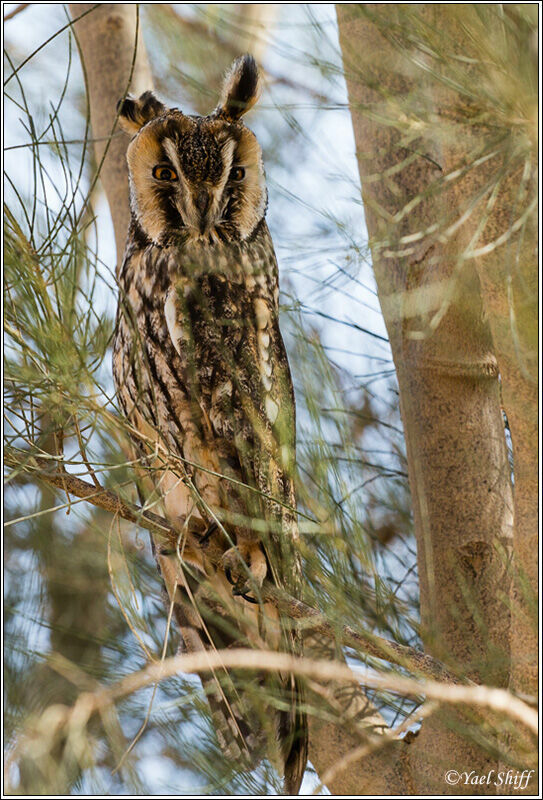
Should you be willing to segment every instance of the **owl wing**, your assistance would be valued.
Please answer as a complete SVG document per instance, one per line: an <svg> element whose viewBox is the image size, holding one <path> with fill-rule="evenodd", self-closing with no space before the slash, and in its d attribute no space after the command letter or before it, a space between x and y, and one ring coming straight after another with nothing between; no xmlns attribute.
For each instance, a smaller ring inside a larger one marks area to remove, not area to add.
<svg viewBox="0 0 543 800"><path fill-rule="evenodd" d="M270 299L258 294L248 294L247 322L236 370L237 395L233 399L236 449L240 464L240 470L246 483L257 490L258 494L253 493L249 514L266 523L259 536L268 556L268 565L274 584L298 595L301 587L301 566L296 557L297 551L294 545L298 537L295 508L294 478L295 454L295 409L292 385L286 352L279 327L277 309Z"/></svg>
<svg viewBox="0 0 543 800"><path fill-rule="evenodd" d="M274 274L265 288L261 285L246 294L246 325L236 361L234 385L238 387L239 397L233 400L236 449L244 481L258 490L259 495L252 495L253 503L247 508L251 517L267 522L266 528L261 534L271 578L276 586L286 589L295 596L300 596L302 575L300 556L295 544L298 537L294 485L295 449L295 401L288 360L279 326L276 286L276 264L270 239L270 252L273 256ZM288 793L297 793L307 761L307 720L303 711L303 687L295 675L286 675L282 678L284 694L289 698L289 710L282 718L281 736L285 749L285 788ZM298 655L302 653L300 633L287 624L283 626L283 649Z"/></svg>
<svg viewBox="0 0 543 800"><path fill-rule="evenodd" d="M265 250L268 259L265 281L258 281L246 294L246 326L236 364L237 384L246 397L233 403L237 450L242 472L248 484L256 487L260 493L260 516L268 525L262 539L272 580L276 586L284 588L296 597L300 596L302 579L301 559L296 544L298 537L294 484L296 436L295 400L288 359L279 325L277 264L270 235L266 227L264 234L268 242ZM290 794L298 792L307 760L308 736L307 719L302 709L304 694L300 681L293 675L283 675L283 692L290 698L289 711L282 719L285 750L285 790ZM302 649L301 634L287 624L283 626L283 646L288 651L300 656Z"/></svg>
<svg viewBox="0 0 543 800"><path fill-rule="evenodd" d="M238 433L238 452L244 473L253 478L254 484L261 493L261 513L268 526L262 538L273 583L297 597L301 594L302 571L300 555L295 543L298 538L294 485L295 447L295 409L294 396L287 356L279 327L277 306L258 296L254 299L256 336L244 336L245 357L239 363L249 365L253 376L251 397L242 411L235 415ZM289 709L282 717L285 764L285 792L297 795L307 761L308 737L307 719L303 710L304 692L302 684L295 675L281 675L284 695L289 698ZM301 633L286 622L283 626L283 649L296 655L302 655ZM253 446L239 446L244 443L253 439Z"/></svg>

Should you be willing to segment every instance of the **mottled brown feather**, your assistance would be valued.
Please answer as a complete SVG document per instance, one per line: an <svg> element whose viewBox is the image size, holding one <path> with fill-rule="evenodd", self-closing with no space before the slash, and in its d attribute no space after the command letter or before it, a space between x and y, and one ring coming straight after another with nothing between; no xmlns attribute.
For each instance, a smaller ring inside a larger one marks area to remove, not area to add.
<svg viewBox="0 0 543 800"><path fill-rule="evenodd" d="M147 95L119 110L127 128L137 129L128 151L132 217L124 259L118 278L120 295L114 344L114 376L122 412L148 440L161 446L152 459L136 436L135 444L147 464L147 484L180 534L177 542L154 542L155 556L187 650L248 645L301 653L301 638L272 608L235 596L226 577L234 575L237 590L257 596L264 576L298 596L302 590L293 476L295 457L295 405L289 366L278 323L278 278L274 247L264 218L267 199L260 149L255 136L232 114L190 118ZM297 793L307 759L307 729L301 684L292 676L239 675L202 675L220 745L241 767L252 767L265 755L285 773L285 790ZM212 535L225 553L222 567L211 565L204 548L192 549L184 543L183 526L189 516L202 519L202 529L215 519L219 524ZM253 65L236 62L223 92L225 103L242 99L248 106ZM289 711L262 708L262 690L280 694ZM156 178L156 165L166 165L170 180ZM236 87L236 74L246 82Z"/></svg>

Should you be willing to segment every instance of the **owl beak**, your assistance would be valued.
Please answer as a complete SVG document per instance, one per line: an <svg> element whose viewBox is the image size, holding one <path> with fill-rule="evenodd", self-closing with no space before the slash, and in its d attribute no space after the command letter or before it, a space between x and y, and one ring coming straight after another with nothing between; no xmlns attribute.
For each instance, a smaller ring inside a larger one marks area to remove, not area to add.
<svg viewBox="0 0 543 800"><path fill-rule="evenodd" d="M208 226L207 213L211 203L210 193L205 189L203 188L199 190L195 200L195 205L200 215L200 232L203 236Z"/></svg>

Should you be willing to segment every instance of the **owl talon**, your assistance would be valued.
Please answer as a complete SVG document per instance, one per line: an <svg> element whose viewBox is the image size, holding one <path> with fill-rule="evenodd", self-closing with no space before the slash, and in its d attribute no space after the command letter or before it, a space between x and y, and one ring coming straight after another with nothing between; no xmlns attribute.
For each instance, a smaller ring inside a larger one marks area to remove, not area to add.
<svg viewBox="0 0 543 800"><path fill-rule="evenodd" d="M234 587L236 587L237 583L232 577L231 569L229 567L225 566L224 571L225 572L225 576L230 584Z"/></svg>
<svg viewBox="0 0 543 800"><path fill-rule="evenodd" d="M234 588L232 591L233 596L239 596L248 602L254 604L259 604L259 601L253 598L243 591L245 587L240 588L242 589Z"/></svg>
<svg viewBox="0 0 543 800"><path fill-rule="evenodd" d="M218 525L216 521L212 521L203 535L200 538L200 545L206 545L209 540L215 531L218 529Z"/></svg>
<svg viewBox="0 0 543 800"><path fill-rule="evenodd" d="M232 576L231 570L229 567L225 567L225 575L227 579L232 586L232 595L241 597L247 601L254 604L258 604L259 601L249 596L247 593L250 587L247 586L247 583L242 583L241 580L235 581Z"/></svg>
<svg viewBox="0 0 543 800"><path fill-rule="evenodd" d="M235 597L241 597L249 603L253 603L258 606L258 601L248 595L249 588L246 583L241 583L241 580L235 581L232 577L232 572L230 567L225 567L224 572L226 579L232 586L232 595Z"/></svg>
<svg viewBox="0 0 543 800"><path fill-rule="evenodd" d="M255 587L251 587L249 581L244 581L240 578L237 582L233 587L232 591L232 595L241 597L245 600L249 602L254 604L258 604L260 602L247 593Z"/></svg>

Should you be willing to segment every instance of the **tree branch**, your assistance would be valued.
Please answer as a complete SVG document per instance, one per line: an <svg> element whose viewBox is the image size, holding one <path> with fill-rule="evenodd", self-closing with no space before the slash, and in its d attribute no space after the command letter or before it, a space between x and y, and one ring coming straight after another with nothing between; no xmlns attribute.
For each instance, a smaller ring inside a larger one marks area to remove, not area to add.
<svg viewBox="0 0 543 800"><path fill-rule="evenodd" d="M460 684L459 678L437 659L414 648L396 643L368 632L360 632L347 625L335 626L326 620L321 612L275 587L269 585L263 589L262 599L272 604L282 613L293 619L311 621L311 633L319 633L367 655L382 659L410 670L415 674L441 680L451 684ZM163 517L124 500L111 490L88 483L69 473L44 469L35 456L23 463L10 453L5 453L5 462L8 467L22 469L33 480L39 480L103 509L170 541L178 541L180 528L173 526ZM186 532L195 547L201 547L200 536L204 531L205 523L196 517L188 521ZM211 544L205 544L206 556L215 564L219 563L221 551L214 553Z"/></svg>
<svg viewBox="0 0 543 800"><path fill-rule="evenodd" d="M406 696L416 697L424 695L427 700L452 705L465 705L502 714L523 725L533 734L538 734L538 712L505 689L483 686L458 686L431 680L423 682L397 675L378 675L366 672L358 674L346 665L294 656L287 653L243 648L234 648L177 655L150 665L139 671L130 674L115 684L85 695L86 706L98 710L139 690L180 673L198 673L223 669L240 669L292 673L322 682L362 683L368 688L381 691L390 691Z"/></svg>

